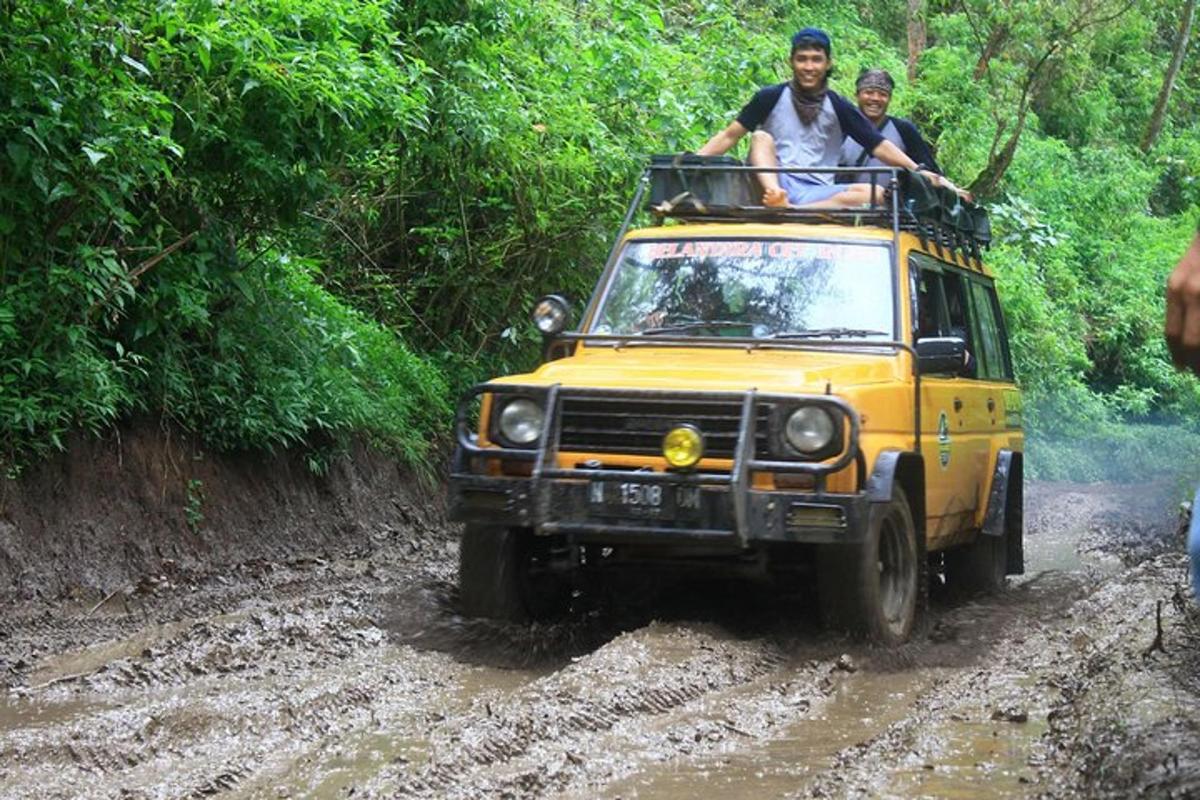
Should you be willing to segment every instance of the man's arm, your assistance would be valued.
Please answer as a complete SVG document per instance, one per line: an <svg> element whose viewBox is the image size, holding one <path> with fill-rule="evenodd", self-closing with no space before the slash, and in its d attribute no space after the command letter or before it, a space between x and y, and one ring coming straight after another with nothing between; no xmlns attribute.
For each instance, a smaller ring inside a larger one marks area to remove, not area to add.
<svg viewBox="0 0 1200 800"><path fill-rule="evenodd" d="M734 121L724 129L716 134L696 152L700 156L721 155L733 148L743 136L750 131L738 121Z"/></svg>
<svg viewBox="0 0 1200 800"><path fill-rule="evenodd" d="M732 149L743 136L763 124L780 98L785 84L777 84L759 90L742 109L735 120L723 130L714 135L696 154L703 156L722 155Z"/></svg>
<svg viewBox="0 0 1200 800"><path fill-rule="evenodd" d="M1165 335L1173 360L1177 367L1189 369L1200 375L1200 230L1189 247L1167 280L1167 297Z"/></svg>
<svg viewBox="0 0 1200 800"><path fill-rule="evenodd" d="M900 167L915 171L918 169L918 165L897 146L887 139L883 139L877 147L872 151L872 155L889 166Z"/></svg>
<svg viewBox="0 0 1200 800"><path fill-rule="evenodd" d="M901 118L891 118L904 144L904 150L909 156L932 171L939 174L943 172L936 162L929 144L920 133L916 126L909 120Z"/></svg>
<svg viewBox="0 0 1200 800"><path fill-rule="evenodd" d="M892 142L884 139L871 155L890 166L900 167L919 172L935 186L947 186L960 194L964 194L940 175L932 171L919 169L917 164Z"/></svg>

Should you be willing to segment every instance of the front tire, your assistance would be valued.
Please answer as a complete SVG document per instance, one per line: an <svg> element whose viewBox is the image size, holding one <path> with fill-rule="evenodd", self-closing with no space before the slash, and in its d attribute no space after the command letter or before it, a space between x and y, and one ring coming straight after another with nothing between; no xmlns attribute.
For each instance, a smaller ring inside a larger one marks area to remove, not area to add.
<svg viewBox="0 0 1200 800"><path fill-rule="evenodd" d="M890 502L871 506L866 540L858 545L828 545L820 547L818 553L818 587L822 616L827 626L844 630L855 636L890 645L900 644L907 640L915 624L920 602L921 565L924 559L907 499L902 488L896 485Z"/></svg>
<svg viewBox="0 0 1200 800"><path fill-rule="evenodd" d="M530 529L467 524L464 528L459 550L459 590L460 610L466 616L491 618L514 622L524 622L549 619L567 612L572 594L571 585L564 575L552 571L551 540L536 538Z"/></svg>

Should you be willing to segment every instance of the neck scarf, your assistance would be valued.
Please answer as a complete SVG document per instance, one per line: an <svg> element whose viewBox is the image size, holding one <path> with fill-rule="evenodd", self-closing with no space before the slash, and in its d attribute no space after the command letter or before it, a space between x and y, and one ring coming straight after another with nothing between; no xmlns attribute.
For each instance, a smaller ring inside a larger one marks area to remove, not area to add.
<svg viewBox="0 0 1200 800"><path fill-rule="evenodd" d="M812 125L817 119L823 106L826 95L827 85L824 81L818 91L811 93L801 89L794 77L790 83L791 97L793 105L801 122L807 126Z"/></svg>

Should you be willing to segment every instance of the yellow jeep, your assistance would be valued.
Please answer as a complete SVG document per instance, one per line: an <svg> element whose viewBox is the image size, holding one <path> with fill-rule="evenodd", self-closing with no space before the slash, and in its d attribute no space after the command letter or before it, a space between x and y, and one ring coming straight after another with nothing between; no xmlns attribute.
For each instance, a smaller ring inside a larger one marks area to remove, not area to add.
<svg viewBox="0 0 1200 800"><path fill-rule="evenodd" d="M460 549L460 594L463 613L518 620L547 617L566 609L583 577L627 568L699 568L814 584L826 623L881 642L899 643L909 636L932 579L964 591L992 591L1023 570L1021 396L1015 383L1004 321L991 276L979 258L988 236L980 214L904 171L877 169L888 200L881 206L842 212L706 203L691 190L661 202L674 188L657 190L659 225L628 230L646 188L679 166L649 166L578 330L565 331L570 309L557 295L539 301L533 319L547 337L546 361L532 373L499 378L474 388L460 405L450 491L451 516L465 523ZM687 168L694 182L719 183L709 170L746 180L737 167L707 163Z"/></svg>

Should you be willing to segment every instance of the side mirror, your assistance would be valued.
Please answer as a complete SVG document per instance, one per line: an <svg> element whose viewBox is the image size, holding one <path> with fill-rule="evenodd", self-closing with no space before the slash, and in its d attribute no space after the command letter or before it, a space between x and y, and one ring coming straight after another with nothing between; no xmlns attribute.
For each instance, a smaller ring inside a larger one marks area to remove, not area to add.
<svg viewBox="0 0 1200 800"><path fill-rule="evenodd" d="M921 374L948 374L962 375L967 363L965 342L960 337L931 337L918 340L916 346L918 369Z"/></svg>
<svg viewBox="0 0 1200 800"><path fill-rule="evenodd" d="M532 320L539 331L545 338L556 335L564 330L570 321L571 311L568 301L560 295L547 295L537 301L532 313Z"/></svg>

